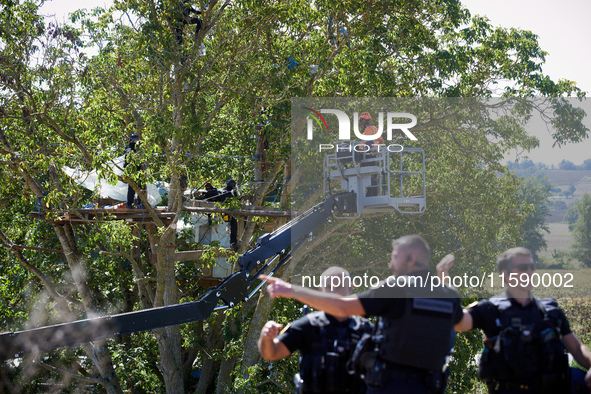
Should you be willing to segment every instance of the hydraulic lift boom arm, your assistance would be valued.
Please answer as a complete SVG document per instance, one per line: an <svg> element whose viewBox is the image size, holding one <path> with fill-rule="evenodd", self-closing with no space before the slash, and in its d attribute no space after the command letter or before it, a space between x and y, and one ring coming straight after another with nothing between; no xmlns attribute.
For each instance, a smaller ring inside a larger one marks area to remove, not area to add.
<svg viewBox="0 0 591 394"><path fill-rule="evenodd" d="M249 300L263 284L252 285L262 273L272 274L290 258L292 253L312 232L330 219L335 211L344 216L357 217L363 212L373 213L398 211L404 213L422 213L425 209L425 154L421 148L408 148L392 153L388 150L358 158L356 149L342 150L324 157L324 200L320 203L272 233L260 236L256 246L239 257L239 271L232 274L216 287L211 289L196 301L110 316L97 317L40 328L0 334L0 360L15 358L24 353L36 353L65 346L69 346L113 336L207 319L215 310L234 307L237 303ZM335 182L339 185L337 190L330 189ZM218 306L220 299L224 304Z"/></svg>
<svg viewBox="0 0 591 394"><path fill-rule="evenodd" d="M273 264L273 273L290 258L292 250L298 246L317 228L328 221L335 209L341 212L356 212L356 196L354 191L328 196L325 200L272 233L261 236L258 240L256 246L239 257L240 270L232 274L216 287L211 289L196 301L110 316L95 317L77 321L15 332L0 333L0 361L18 357L24 353L37 353L61 347L74 345L119 335L196 321L205 320L216 310L231 307L242 301L248 301L260 287L262 283L250 292L252 283ZM220 299L225 305L218 306ZM276 258L281 258L279 262L275 263Z"/></svg>

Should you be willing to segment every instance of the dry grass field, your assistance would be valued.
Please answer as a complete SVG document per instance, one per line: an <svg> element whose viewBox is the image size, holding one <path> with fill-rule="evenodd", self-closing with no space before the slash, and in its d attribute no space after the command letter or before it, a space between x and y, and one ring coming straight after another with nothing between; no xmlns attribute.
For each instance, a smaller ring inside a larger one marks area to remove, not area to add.
<svg viewBox="0 0 591 394"><path fill-rule="evenodd" d="M540 256L551 256L554 250L563 251L567 251L570 245L573 241L572 234L568 229L568 225L563 223L549 223L548 225L550 233L545 235L545 239L547 243L547 249L541 252Z"/></svg>

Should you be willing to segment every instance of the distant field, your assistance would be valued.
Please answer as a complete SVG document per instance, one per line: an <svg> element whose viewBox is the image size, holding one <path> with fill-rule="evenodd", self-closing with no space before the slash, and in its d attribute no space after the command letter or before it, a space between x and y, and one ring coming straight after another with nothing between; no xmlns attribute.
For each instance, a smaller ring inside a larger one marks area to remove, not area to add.
<svg viewBox="0 0 591 394"><path fill-rule="evenodd" d="M576 184L576 190L574 194L575 197L578 198L582 197L583 194L588 193L586 194L591 194L591 176L587 176L582 179Z"/></svg>
<svg viewBox="0 0 591 394"><path fill-rule="evenodd" d="M557 187L567 186L571 184L576 184L584 178L587 177L591 177L591 170L543 170L544 173L548 178L550 182Z"/></svg>
<svg viewBox="0 0 591 394"><path fill-rule="evenodd" d="M562 224L563 221L567 211L567 209L563 209L561 210L551 210L550 212L550 216L546 216L546 223L549 224Z"/></svg>
<svg viewBox="0 0 591 394"><path fill-rule="evenodd" d="M570 245L573 241L572 234L568 229L568 225L563 223L548 223L550 233L545 235L545 239L548 245L546 251L543 251L539 254L542 256L551 256L553 250L564 251L568 250Z"/></svg>

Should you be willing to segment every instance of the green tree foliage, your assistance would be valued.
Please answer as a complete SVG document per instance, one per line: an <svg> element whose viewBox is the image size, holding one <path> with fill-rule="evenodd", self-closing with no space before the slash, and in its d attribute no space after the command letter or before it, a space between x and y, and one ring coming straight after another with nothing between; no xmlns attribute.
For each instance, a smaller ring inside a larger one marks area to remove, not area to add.
<svg viewBox="0 0 591 394"><path fill-rule="evenodd" d="M567 197L573 197L576 190L576 189L575 185L571 183L566 190L563 191L562 194Z"/></svg>
<svg viewBox="0 0 591 394"><path fill-rule="evenodd" d="M573 235L574 241L572 245L571 245L573 256L588 267L591 267L591 196L585 192L581 200L575 203L576 210L578 214L578 218L573 226Z"/></svg>
<svg viewBox="0 0 591 394"><path fill-rule="evenodd" d="M517 194L523 208L525 219L520 229L520 235L522 239L522 246L526 247L531 250L535 258L539 252L546 249L547 243L544 237L544 232L549 234L549 229L545 222L550 213L550 209L548 205L548 198L550 191L550 187L547 182L547 178L537 179L539 178L522 178Z"/></svg>
<svg viewBox="0 0 591 394"><path fill-rule="evenodd" d="M577 166L572 162L568 160L564 159L559 163L558 168L562 170L576 170L577 168Z"/></svg>
<svg viewBox="0 0 591 394"><path fill-rule="evenodd" d="M557 144L584 139L586 129L579 123L583 115L560 97L580 93L572 81L551 81L541 70L545 55L532 32L492 27L485 18L473 17L455 1L369 2L365 1L211 2L191 5L201 11L202 29L184 18L183 0L136 1L120 0L110 9L74 12L70 25L45 24L33 2L10 2L0 8L0 191L2 244L12 248L2 259L0 286L6 290L0 303L3 330L17 329L194 300L207 289L199 284L202 275L193 265L173 261L175 248L190 248L175 229L183 215L183 175L189 188L200 188L206 181L222 186L229 177L235 178L254 205L263 205L268 194L278 193L282 207L287 207L306 179L296 166L292 170L290 97L503 97L493 102L478 100L436 102L431 107L409 100L419 117L420 146L426 150L429 209L424 215L390 215L347 223L311 240L311 250L327 250L326 254L309 253L285 268L285 277L335 264L360 262L369 250L379 256L366 264L378 267L385 276L391 238L410 233L422 233L432 246L435 261L452 250L458 256L457 270L479 273L491 267L498 250L516 245L528 213L516 197L520 182L500 163L508 149L536 147L538 141L526 133L522 123L536 110L542 110L554 126L553 135ZM261 365L255 343L261 326L270 316L283 323L297 318L299 306L290 301L272 302L263 296L233 310L214 314L205 321L49 352L46 359L32 357L9 371L13 392L34 391L37 382L65 383L73 391L89 383L107 392L216 392L292 390L296 359ZM138 227L117 221L87 222L72 209L94 201L96 194L80 188L58 170L64 166L96 171L103 180L129 182L148 205L138 185L161 179L171 184L166 208L174 219L164 223L149 206L150 222ZM453 367L452 389L468 392L475 372L460 361L470 360L477 347L475 337L462 335ZM141 147L135 160L144 166L138 173L130 165L122 175L116 175L108 163L121 155L130 133L141 134ZM261 230L258 221L247 221L240 251L246 250ZM317 185L310 186L301 206L310 206L320 199ZM491 117L490 108L510 108L511 115ZM64 251L16 250L15 244ZM527 97L542 95L548 100L532 103ZM309 165L321 162L310 157ZM201 371L198 381L192 372Z"/></svg>
<svg viewBox="0 0 591 394"><path fill-rule="evenodd" d="M569 225L569 231L573 231L573 224L577 222L579 215L578 209L576 204L573 204L568 208L564 218L564 223L565 223Z"/></svg>

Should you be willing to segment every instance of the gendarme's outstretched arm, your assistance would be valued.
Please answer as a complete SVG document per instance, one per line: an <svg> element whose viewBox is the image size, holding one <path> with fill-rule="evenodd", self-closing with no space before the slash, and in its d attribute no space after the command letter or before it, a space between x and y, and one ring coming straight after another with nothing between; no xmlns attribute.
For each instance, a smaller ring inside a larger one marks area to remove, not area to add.
<svg viewBox="0 0 591 394"><path fill-rule="evenodd" d="M339 318L357 315L365 316L365 311L360 301L356 296L344 297L334 294L310 289L295 285L290 284L280 279L263 275L259 278L268 282L267 291L271 298L280 297L295 299L317 309Z"/></svg>

